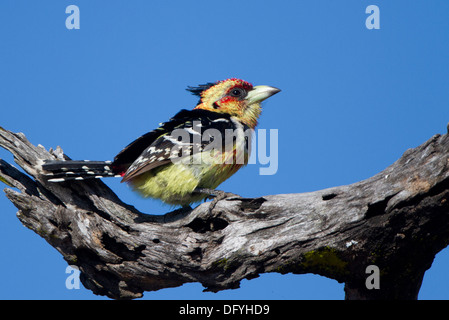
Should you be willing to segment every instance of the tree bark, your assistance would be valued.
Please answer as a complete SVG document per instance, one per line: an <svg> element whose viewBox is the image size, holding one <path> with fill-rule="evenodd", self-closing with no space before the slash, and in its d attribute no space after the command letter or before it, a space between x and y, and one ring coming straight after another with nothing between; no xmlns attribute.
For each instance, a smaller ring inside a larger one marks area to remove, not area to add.
<svg viewBox="0 0 449 320"><path fill-rule="evenodd" d="M79 267L83 285L95 293L117 299L129 299L141 297L143 292L178 286L188 282L199 282L209 291L239 288L240 280L256 278L259 274L270 272L302 274L313 273L344 282L346 299L416 299L425 272L431 265L436 254L449 244L449 135L436 135L420 146L406 151L400 159L378 174L362 182L307 193L270 195L258 198L235 198L220 200L210 212L208 203L204 203L191 210L178 210L162 215L145 214L124 203L100 180L47 183L40 166L44 159L66 158L60 148L48 151L44 147L31 145L22 133L13 133L0 127L0 146L10 151L26 174L0 159L0 180L15 189L5 188L6 197L18 208L17 216L24 225L37 233L62 254L67 263ZM379 267L379 289L367 287L370 275L366 268L371 265Z"/></svg>

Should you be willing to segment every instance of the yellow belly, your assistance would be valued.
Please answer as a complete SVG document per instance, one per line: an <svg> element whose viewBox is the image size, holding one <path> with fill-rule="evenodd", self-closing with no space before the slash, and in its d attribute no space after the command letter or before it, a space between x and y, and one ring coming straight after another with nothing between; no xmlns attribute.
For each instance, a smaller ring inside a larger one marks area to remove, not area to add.
<svg viewBox="0 0 449 320"><path fill-rule="evenodd" d="M211 165L207 164L174 164L170 163L144 173L134 178L129 182L133 189L144 197L149 197L159 199L167 204L176 205L188 205L202 200L208 195L193 192L197 187L215 189L223 182L238 170L244 164L215 164Z"/></svg>

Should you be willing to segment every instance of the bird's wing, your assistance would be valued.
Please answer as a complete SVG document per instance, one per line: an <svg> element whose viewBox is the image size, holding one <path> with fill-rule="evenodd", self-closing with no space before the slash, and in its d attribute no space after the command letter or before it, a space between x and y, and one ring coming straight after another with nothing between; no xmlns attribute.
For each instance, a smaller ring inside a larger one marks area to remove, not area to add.
<svg viewBox="0 0 449 320"><path fill-rule="evenodd" d="M183 110L174 117L157 129L141 137L124 149L116 158L120 160L125 158L134 159L127 169L123 177L122 182L128 181L136 176L177 159L191 155L195 152L200 152L210 146L216 137L214 133L219 132L224 139L226 129L234 129L234 125L228 114L222 114L205 110L195 109L193 110ZM218 131L211 131L207 129L213 129ZM220 141L220 147L222 147L222 141ZM136 156L139 151L140 155Z"/></svg>
<svg viewBox="0 0 449 320"><path fill-rule="evenodd" d="M153 143L159 137L164 134L171 131L176 126L182 123L187 115L189 114L189 110L182 110L168 121L164 123L161 123L159 127L154 130L147 133L135 140L127 146L116 155L112 164L116 171L120 173L124 173L128 168L141 154L145 149Z"/></svg>

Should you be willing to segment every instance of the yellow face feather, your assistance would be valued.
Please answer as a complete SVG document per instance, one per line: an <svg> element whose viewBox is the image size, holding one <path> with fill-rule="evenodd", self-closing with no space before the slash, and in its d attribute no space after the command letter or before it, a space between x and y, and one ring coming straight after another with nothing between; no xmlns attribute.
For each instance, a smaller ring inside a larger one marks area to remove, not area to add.
<svg viewBox="0 0 449 320"><path fill-rule="evenodd" d="M252 91L254 88L251 83L238 79L232 78L217 83L201 93L201 103L194 109L203 109L215 112L228 114L237 118L237 119L251 128L255 128L258 119L261 113L260 101L256 101L252 102L247 99L248 93Z"/></svg>

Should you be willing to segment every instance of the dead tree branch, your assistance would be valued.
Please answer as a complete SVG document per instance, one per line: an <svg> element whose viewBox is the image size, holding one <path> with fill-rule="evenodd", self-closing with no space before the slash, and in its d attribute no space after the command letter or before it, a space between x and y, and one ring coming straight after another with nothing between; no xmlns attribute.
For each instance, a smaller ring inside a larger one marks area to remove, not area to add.
<svg viewBox="0 0 449 320"><path fill-rule="evenodd" d="M144 214L123 202L100 180L50 183L41 175L40 166L43 160L63 157L61 149L47 151L41 146L34 146L20 133L14 133L0 128L0 146L10 151L26 174L0 159L0 180L13 188L5 188L6 197L18 208L17 216L23 224L38 234L61 253L66 261L80 269L83 285L97 294L118 298L138 298L146 291L179 286L188 282L199 282L209 291L237 288L241 280L254 278L263 273L270 272L302 274L311 272L344 282L347 299L417 299L424 272L431 266L435 254L447 246L449 239L449 135L436 135L420 146L406 151L400 159L375 176L357 183L308 193L271 195L253 199L220 200L210 214L207 202L188 212L176 211L162 215ZM365 268L374 264L380 269L380 289L367 289L365 283L367 276Z"/></svg>

